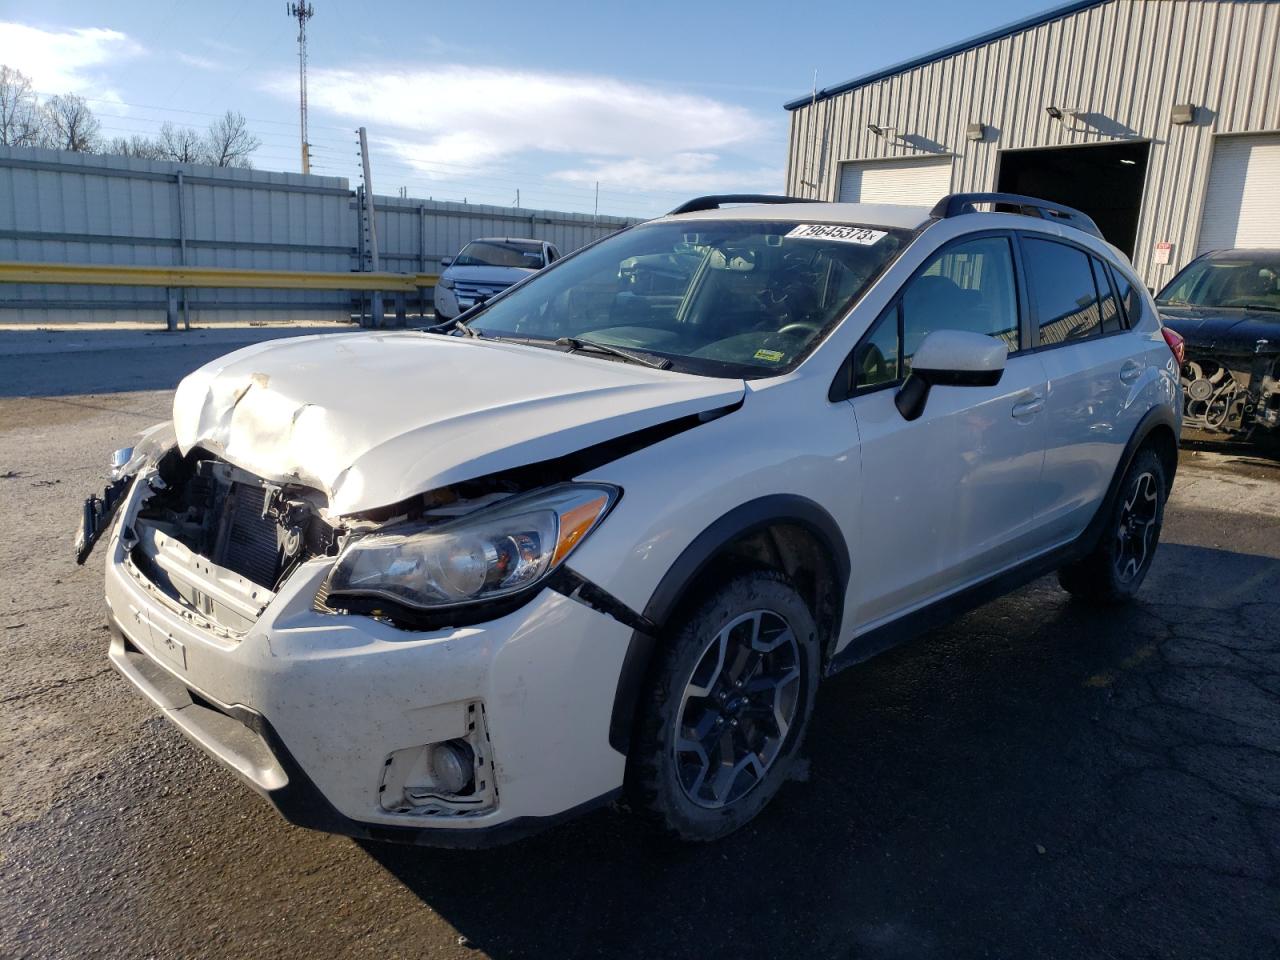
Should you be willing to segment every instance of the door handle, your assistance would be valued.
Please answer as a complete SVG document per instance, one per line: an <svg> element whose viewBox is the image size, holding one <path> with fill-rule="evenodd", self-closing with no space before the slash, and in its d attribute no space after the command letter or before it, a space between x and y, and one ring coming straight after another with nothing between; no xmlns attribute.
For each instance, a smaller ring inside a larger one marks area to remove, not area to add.
<svg viewBox="0 0 1280 960"><path fill-rule="evenodd" d="M1015 403L1012 409L1012 416L1015 418L1031 417L1040 412L1044 406L1044 398L1039 395L1034 395L1026 399Z"/></svg>
<svg viewBox="0 0 1280 960"><path fill-rule="evenodd" d="M1130 359L1123 364L1120 370L1120 380L1124 383L1128 384L1134 382L1141 375L1143 368L1141 364L1134 360Z"/></svg>

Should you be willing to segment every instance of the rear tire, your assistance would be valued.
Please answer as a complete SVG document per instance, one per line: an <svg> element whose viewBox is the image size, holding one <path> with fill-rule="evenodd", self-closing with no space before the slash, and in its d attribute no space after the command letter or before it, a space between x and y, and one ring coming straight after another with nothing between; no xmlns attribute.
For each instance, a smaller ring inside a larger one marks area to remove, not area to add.
<svg viewBox="0 0 1280 960"><path fill-rule="evenodd" d="M758 814L788 778L812 711L819 677L820 646L816 624L805 602L782 574L772 571L751 571L734 576L694 610L673 624L642 701L626 774L629 805L668 832L687 841L711 841L737 830Z"/></svg>
<svg viewBox="0 0 1280 960"><path fill-rule="evenodd" d="M1126 473L1099 544L1090 555L1059 570L1059 581L1062 587L1077 598L1102 603L1116 603L1128 601L1135 595L1149 571L1159 540L1167 491L1166 477L1161 459L1151 447L1144 447L1137 452Z"/></svg>

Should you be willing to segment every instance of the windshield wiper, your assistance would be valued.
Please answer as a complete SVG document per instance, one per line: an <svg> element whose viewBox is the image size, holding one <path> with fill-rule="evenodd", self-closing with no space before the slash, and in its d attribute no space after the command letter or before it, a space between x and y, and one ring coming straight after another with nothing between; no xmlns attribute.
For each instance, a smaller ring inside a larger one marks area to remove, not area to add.
<svg viewBox="0 0 1280 960"><path fill-rule="evenodd" d="M426 332L444 334L454 330L461 331L465 336L475 338L481 335L478 331L470 327L460 314L459 316L441 323L421 328Z"/></svg>
<svg viewBox="0 0 1280 960"><path fill-rule="evenodd" d="M579 337L563 337L556 339L555 344L570 347L574 349L589 349L619 357L633 363L637 363L651 368L663 370L670 368L672 364L670 360L666 358L658 359L641 355L613 345Z"/></svg>

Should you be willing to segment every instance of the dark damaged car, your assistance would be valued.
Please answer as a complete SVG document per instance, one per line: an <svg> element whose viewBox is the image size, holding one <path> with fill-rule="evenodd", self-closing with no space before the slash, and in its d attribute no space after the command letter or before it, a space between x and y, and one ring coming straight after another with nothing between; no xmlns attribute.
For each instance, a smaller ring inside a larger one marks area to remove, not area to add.
<svg viewBox="0 0 1280 960"><path fill-rule="evenodd" d="M1201 256L1181 271L1157 296L1157 305L1165 325L1185 338L1185 358L1181 372L1184 395L1184 425L1194 429L1245 438L1270 433L1280 436L1280 315L1280 249L1215 251Z"/></svg>

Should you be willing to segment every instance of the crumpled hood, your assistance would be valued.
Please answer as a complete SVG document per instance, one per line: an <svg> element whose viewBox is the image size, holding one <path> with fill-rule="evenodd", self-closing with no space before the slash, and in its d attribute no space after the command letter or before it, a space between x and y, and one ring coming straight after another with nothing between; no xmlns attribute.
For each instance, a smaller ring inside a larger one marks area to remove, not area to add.
<svg viewBox="0 0 1280 960"><path fill-rule="evenodd" d="M1259 339L1269 340L1273 351L1280 346L1280 314L1272 311L1212 308L1204 307L1180 307L1160 306L1159 311L1163 323L1184 337L1188 348L1225 351L1232 353L1253 353Z"/></svg>
<svg viewBox="0 0 1280 960"><path fill-rule="evenodd" d="M740 401L746 388L741 380L698 377L538 347L410 332L368 333L292 338L247 347L200 367L180 383L174 401L174 429L181 452L200 446L257 475L277 481L295 481L326 491L333 514L344 515L388 505L437 487L552 458L684 416L722 408Z"/></svg>

